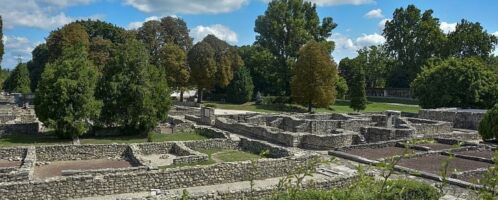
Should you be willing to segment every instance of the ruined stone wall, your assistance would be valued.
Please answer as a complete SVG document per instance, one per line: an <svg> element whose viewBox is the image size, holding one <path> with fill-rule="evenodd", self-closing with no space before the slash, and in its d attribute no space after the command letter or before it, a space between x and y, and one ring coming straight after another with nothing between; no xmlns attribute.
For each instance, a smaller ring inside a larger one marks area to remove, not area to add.
<svg viewBox="0 0 498 200"><path fill-rule="evenodd" d="M392 128L376 127L363 127L360 132L363 136L364 137L366 142L370 143L386 141L391 140L407 139L413 137L415 133L415 130L411 129L396 129Z"/></svg>
<svg viewBox="0 0 498 200"><path fill-rule="evenodd" d="M238 149L239 142L225 139L212 139L208 140L190 141L188 141L182 142L191 149L198 151L198 150L213 149L229 149L233 150Z"/></svg>
<svg viewBox="0 0 498 200"><path fill-rule="evenodd" d="M223 163L214 165L171 169L133 173L114 173L101 176L88 176L62 177L43 181L21 182L0 183L0 197L7 199L64 199L117 194L122 193L144 192L153 189L159 189L164 190L227 183L249 180L251 172L255 170L257 171L255 178L260 179L283 176L299 167L303 166L310 157L302 157L274 159L266 159L258 160L255 165L249 161L229 163Z"/></svg>
<svg viewBox="0 0 498 200"><path fill-rule="evenodd" d="M15 134L21 134L32 135L39 134L39 130L40 124L37 122L33 123L26 123L6 124L0 124L0 137Z"/></svg>
<svg viewBox="0 0 498 200"><path fill-rule="evenodd" d="M287 150L278 146L260 142L244 138L241 138L241 140L238 146L241 150L251 152L255 154L259 154L263 151L267 151L268 155L266 156L273 158L279 158L291 156L292 154Z"/></svg>
<svg viewBox="0 0 498 200"><path fill-rule="evenodd" d="M25 147L14 147L10 148L0 148L0 160L6 159L4 160L15 158L23 158L26 154L27 148Z"/></svg>
<svg viewBox="0 0 498 200"><path fill-rule="evenodd" d="M36 155L35 148L33 147L28 147L25 151L24 155L22 155L23 159L22 158L22 163L20 167L16 169L12 169L3 173L0 173L0 185L4 182L9 182L28 181L32 179L33 174L34 166L36 162ZM10 152L14 155L18 152L12 151ZM0 197L2 197L1 194Z"/></svg>
<svg viewBox="0 0 498 200"><path fill-rule="evenodd" d="M174 145L174 143L172 142L159 142L155 143L147 143L135 144L143 155L158 154L168 154L171 152Z"/></svg>
<svg viewBox="0 0 498 200"><path fill-rule="evenodd" d="M73 160L83 160L96 159L119 158L127 157L126 152L128 145L124 144L110 144L98 145L94 144L92 145L62 145L40 146L36 147L37 159L41 161L50 161Z"/></svg>
<svg viewBox="0 0 498 200"><path fill-rule="evenodd" d="M443 133L449 133L453 131L452 123L449 122L437 121L423 119L413 118L406 118L408 121L410 126L414 127L416 129L417 133L418 134L431 135Z"/></svg>
<svg viewBox="0 0 498 200"><path fill-rule="evenodd" d="M454 128L458 128L467 129L477 130L480 122L484 116L486 110L459 110L455 108L450 108L448 109L421 109L418 115L420 118L441 121L452 122Z"/></svg>
<svg viewBox="0 0 498 200"><path fill-rule="evenodd" d="M327 149L338 148L353 145L355 141L355 137L358 137L358 134L350 132L346 132L348 133L335 134L325 135L304 135L301 140L300 147L306 149Z"/></svg>

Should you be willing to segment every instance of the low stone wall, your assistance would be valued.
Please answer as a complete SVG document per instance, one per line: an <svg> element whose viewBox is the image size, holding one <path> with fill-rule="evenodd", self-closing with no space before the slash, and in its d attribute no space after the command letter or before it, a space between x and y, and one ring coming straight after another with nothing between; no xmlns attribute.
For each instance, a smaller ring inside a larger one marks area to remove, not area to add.
<svg viewBox="0 0 498 200"><path fill-rule="evenodd" d="M267 156L271 158L279 158L291 156L293 155L289 151L284 148L274 145L257 141L252 140L245 138L241 138L241 139L238 146L241 150L251 152L255 154L259 154L263 151L267 151L268 155Z"/></svg>
<svg viewBox="0 0 498 200"><path fill-rule="evenodd" d="M255 165L249 161L240 162L222 163L214 165L161 170L133 173L116 173L99 176L87 176L63 177L42 181L20 182L0 183L0 197L7 199L60 199L77 198L125 193L144 192L153 189L159 189L164 190L217 184L244 181L249 181L252 171L258 171L255 176L256 180L274 177L286 176L291 171L303 166L312 157L308 156L276 159L266 159L258 160Z"/></svg>
<svg viewBox="0 0 498 200"><path fill-rule="evenodd" d="M153 143L147 143L135 144L138 148L141 154L145 155L158 154L169 154L172 150L172 149L175 144L176 143L170 142L155 142Z"/></svg>
<svg viewBox="0 0 498 200"><path fill-rule="evenodd" d="M34 170L34 166L36 162L36 155L35 148L33 147L28 147L25 151L25 155L23 155L24 158L20 167L14 171L12 171L4 173L0 173L0 185L4 182L12 182L27 181L32 180ZM2 197L1 194L0 197Z"/></svg>
<svg viewBox="0 0 498 200"><path fill-rule="evenodd" d="M36 147L37 159L41 161L50 161L73 160L85 160L96 159L119 158L127 157L126 152L128 145L124 144L105 144L101 145L95 144L93 145L60 145L40 146Z"/></svg>
<svg viewBox="0 0 498 200"><path fill-rule="evenodd" d="M0 138L3 136L15 134L21 134L32 135L39 134L40 123L36 122L34 123L26 123L6 124L0 124Z"/></svg>
<svg viewBox="0 0 498 200"><path fill-rule="evenodd" d="M90 170L62 170L62 176L102 176L119 173L132 173L145 172L150 170L150 168L146 166L139 166L137 167L117 168L102 169Z"/></svg>
<svg viewBox="0 0 498 200"><path fill-rule="evenodd" d="M412 138L415 134L415 130L411 129L399 129L395 128L373 127L362 127L360 132L363 136L366 142L371 143L393 140L407 139Z"/></svg>
<svg viewBox="0 0 498 200"><path fill-rule="evenodd" d="M352 132L347 132L345 133L325 135L304 135L302 138L300 145L301 148L310 149L314 149L318 150L323 149L329 149L343 147L353 145L355 140L354 138L359 136L357 135L359 134Z"/></svg>
<svg viewBox="0 0 498 200"><path fill-rule="evenodd" d="M0 160L3 160L14 159L20 160L25 157L27 149L26 147L14 147L12 148L0 148Z"/></svg>
<svg viewBox="0 0 498 200"><path fill-rule="evenodd" d="M239 142L225 139L212 139L208 140L190 141L188 141L183 142L187 147L196 151L208 149L228 149L233 150L238 149Z"/></svg>
<svg viewBox="0 0 498 200"><path fill-rule="evenodd" d="M192 115L199 116L200 114L200 108L192 107L178 106L174 106L168 111L168 115Z"/></svg>
<svg viewBox="0 0 498 200"><path fill-rule="evenodd" d="M451 122L437 121L424 119L414 118L406 118L408 121L409 125L416 129L418 135L419 134L430 135L444 133L448 133L452 132L453 128L453 126Z"/></svg>
<svg viewBox="0 0 498 200"><path fill-rule="evenodd" d="M421 118L434 120L441 121L452 122L454 128L471 129L476 131L479 126L480 122L484 116L486 110L469 110L453 108L449 108L445 109L421 109L418 116Z"/></svg>

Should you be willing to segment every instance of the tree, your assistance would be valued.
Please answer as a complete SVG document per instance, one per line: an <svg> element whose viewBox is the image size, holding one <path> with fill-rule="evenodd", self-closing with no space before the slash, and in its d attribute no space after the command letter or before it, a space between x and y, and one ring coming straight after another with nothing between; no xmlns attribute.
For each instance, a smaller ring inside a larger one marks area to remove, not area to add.
<svg viewBox="0 0 498 200"><path fill-rule="evenodd" d="M460 23L457 24L455 31L448 34L448 38L447 49L449 51L447 56L455 56L460 58L473 56L480 57L486 59L493 53L494 47L498 42L497 37L491 34L488 34L478 22L474 23L468 21L463 18Z"/></svg>
<svg viewBox="0 0 498 200"><path fill-rule="evenodd" d="M352 69L354 69L352 75L352 81L350 87L350 106L354 111L358 112L366 109L367 105L366 91L365 90L366 86L366 82L365 73L362 65L357 65Z"/></svg>
<svg viewBox="0 0 498 200"><path fill-rule="evenodd" d="M497 139L498 137L498 102L497 104L496 104L489 110L488 110L481 121L478 129L481 136L484 140L491 139Z"/></svg>
<svg viewBox="0 0 498 200"><path fill-rule="evenodd" d="M234 78L228 86L227 89L227 100L228 102L240 104L245 103L251 100L254 88L250 73L245 67L241 67L235 72L234 77Z"/></svg>
<svg viewBox="0 0 498 200"><path fill-rule="evenodd" d="M165 71L168 82L170 86L176 90L180 91L180 101L183 101L183 93L189 83L190 73L189 69L186 62L186 53L183 49L178 46L174 44L167 44L161 48L159 66L161 68Z"/></svg>
<svg viewBox="0 0 498 200"><path fill-rule="evenodd" d="M351 86L353 81L354 67L359 64L357 64L357 60L356 59L352 59L348 57L344 58L339 62L339 75L345 79L348 86Z"/></svg>
<svg viewBox="0 0 498 200"><path fill-rule="evenodd" d="M244 65L242 58L238 54L237 49L224 41L217 38L216 36L210 34L204 38L203 41L208 44L213 48L215 55L214 54L217 68L216 79L216 86L223 89L228 85L233 78L233 74L235 70Z"/></svg>
<svg viewBox="0 0 498 200"><path fill-rule="evenodd" d="M161 25L159 21L155 20L149 20L151 21L144 22L142 26L138 29L138 33L137 35L138 39L144 43L149 53L149 57L153 60L150 61L153 63L157 62L156 58L159 58L159 52L164 42L163 42L161 36L160 38L161 29Z"/></svg>
<svg viewBox="0 0 498 200"><path fill-rule="evenodd" d="M115 45L111 40L105 39L99 36L91 39L90 46L89 57L94 63L97 68L98 72L101 73L103 72L103 69L109 61L110 60L110 56L115 47Z"/></svg>
<svg viewBox="0 0 498 200"><path fill-rule="evenodd" d="M193 82L197 85L198 93L198 97L197 99L198 103L202 103L203 91L205 89L213 89L215 85L215 78L217 70L215 58L215 54L214 50L208 43L204 42L200 42L195 44L189 52L187 57L188 61L191 71L191 78Z"/></svg>
<svg viewBox="0 0 498 200"><path fill-rule="evenodd" d="M366 47L362 49L358 50L358 55L355 59L359 64L363 66L365 70L365 74L369 74L366 77L366 88L384 88L386 84L386 81L388 69L388 65L392 62L382 46L369 46L371 47Z"/></svg>
<svg viewBox="0 0 498 200"><path fill-rule="evenodd" d="M99 122L104 125L122 127L126 132L137 133L147 133L155 127L157 123L166 119L170 104L170 93L165 76L163 71L150 64L147 51L144 45L135 39L131 39L117 47L121 50L115 52L104 70L103 76L99 83L97 97L103 101L103 105Z"/></svg>
<svg viewBox="0 0 498 200"><path fill-rule="evenodd" d="M9 92L12 93L19 93L26 94L31 93L30 85L29 72L26 63L19 63L16 67L10 74L10 75L6 80L4 85L4 89Z"/></svg>
<svg viewBox="0 0 498 200"><path fill-rule="evenodd" d="M414 96L419 100L420 104L423 108L453 107L470 108L489 108L493 106L498 98L498 75L484 65L480 58L467 58L461 59L455 58L451 58L447 60L434 63L425 67L425 68L411 84Z"/></svg>
<svg viewBox="0 0 498 200"><path fill-rule="evenodd" d="M331 31L337 26L331 17L325 17L321 23L316 10L316 5L307 1L299 0L274 0L269 3L264 15L260 15L256 20L254 29L257 34L256 39L256 44L260 45L268 50L277 58L278 78L284 87L280 89L289 95L290 90L291 68L298 55L299 49L310 40L314 40L327 46L327 50L330 54L334 48L334 43L326 40L331 36Z"/></svg>
<svg viewBox="0 0 498 200"><path fill-rule="evenodd" d="M74 46L64 49L62 56L47 65L42 75L38 90L35 97L35 109L37 117L47 126L54 129L57 134L62 137L71 137L75 143L79 142L79 137L87 132L91 127L95 119L97 119L101 108L101 102L95 99L95 90L97 79L97 73L94 65L88 58L87 50L81 46Z"/></svg>
<svg viewBox="0 0 498 200"><path fill-rule="evenodd" d="M89 40L89 36L85 29L82 25L75 23L70 23L57 30L51 32L48 38L46 43L48 48L49 56L49 62L53 62L61 56L64 49L72 48L72 46L77 45L82 45L85 50L88 50L90 42Z"/></svg>
<svg viewBox="0 0 498 200"><path fill-rule="evenodd" d="M348 93L349 89L347 82L342 76L338 75L337 77L336 90L337 97L341 99L345 99L346 94Z"/></svg>
<svg viewBox="0 0 498 200"><path fill-rule="evenodd" d="M108 40L115 44L121 44L125 42L126 40L130 38L130 36L125 29L104 21L88 19L89 20L79 20L71 23L80 25L84 28L88 35L90 39L97 38L101 38L105 40Z"/></svg>
<svg viewBox="0 0 498 200"><path fill-rule="evenodd" d="M32 91L36 91L41 75L45 67L45 66L48 62L49 57L49 53L47 45L44 43L37 46L36 46L34 50L32 52L32 60L27 63L28 67L31 85L31 87L30 85Z"/></svg>
<svg viewBox="0 0 498 200"><path fill-rule="evenodd" d="M335 101L336 96L335 83L336 85L337 72L336 68L326 48L322 44L315 41L309 41L301 50L297 61L293 68L293 75L291 83L291 89L292 99L297 103L308 106L308 112L311 112L313 106L322 107L327 107Z"/></svg>
<svg viewBox="0 0 498 200"><path fill-rule="evenodd" d="M433 11L428 9L423 13L413 5L409 5L406 9L402 8L398 8L394 12L392 20L386 22L383 34L386 39L385 47L387 51L393 58L396 62L390 72L390 76L388 82L388 86L393 87L400 87L407 88L411 82L421 70L422 67L429 58L441 56L446 39L444 34L439 27L439 19L432 17Z"/></svg>
<svg viewBox="0 0 498 200"><path fill-rule="evenodd" d="M253 45L249 46L243 46L237 49L244 63L244 66L248 69L251 75L254 86L254 93L260 92L269 95L278 95L279 89L283 87L278 85L277 72L274 67L276 60L274 56L268 50L263 48L258 45Z"/></svg>
<svg viewBox="0 0 498 200"><path fill-rule="evenodd" d="M0 62L1 64L4 53L3 35L3 24L2 17L0 14Z"/></svg>

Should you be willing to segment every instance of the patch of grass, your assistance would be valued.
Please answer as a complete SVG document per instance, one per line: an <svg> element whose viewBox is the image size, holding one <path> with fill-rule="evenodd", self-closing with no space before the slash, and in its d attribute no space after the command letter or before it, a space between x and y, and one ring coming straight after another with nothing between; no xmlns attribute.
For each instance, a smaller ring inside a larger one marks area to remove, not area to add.
<svg viewBox="0 0 498 200"><path fill-rule="evenodd" d="M256 154L255 154L247 152L235 150L230 150L226 151L220 152L214 155L216 158L225 162L235 162L239 161L256 160L264 157L261 156Z"/></svg>
<svg viewBox="0 0 498 200"><path fill-rule="evenodd" d="M123 136L107 137L102 137L84 138L80 139L80 143L83 144L104 144L121 143L125 144L136 143L140 143L147 142L147 139L142 135L131 135L127 136Z"/></svg>
<svg viewBox="0 0 498 200"><path fill-rule="evenodd" d="M161 169L178 168L190 166L207 165L215 164L217 162L211 159L206 160L208 161L202 161L193 163L183 164L175 164L164 166L160 166L157 168Z"/></svg>
<svg viewBox="0 0 498 200"><path fill-rule="evenodd" d="M164 134L152 133L152 141L155 142L174 141L183 141L202 140L209 139L208 137L201 135L198 133L194 132L191 132L187 133L180 133Z"/></svg>
<svg viewBox="0 0 498 200"><path fill-rule="evenodd" d="M50 133L44 133L42 134L34 135L16 134L12 135L4 136L0 139L0 147L26 146L46 145L55 144L70 144L72 140L66 139L61 139Z"/></svg>
<svg viewBox="0 0 498 200"><path fill-rule="evenodd" d="M216 105L216 108L231 110L243 110L255 112L269 113L274 112L300 112L302 113L307 111L307 109L301 105L291 104L260 105L256 105L254 102L250 102L242 104L234 104L218 102L209 102L209 104ZM367 108L364 112L382 112L386 110L398 110L404 112L418 113L420 107L416 105L412 105L395 103L373 102L369 102ZM337 100L335 104L330 106L329 108L318 108L314 111L321 113L333 112L342 113L346 113L355 112L349 106L349 101L341 100Z"/></svg>

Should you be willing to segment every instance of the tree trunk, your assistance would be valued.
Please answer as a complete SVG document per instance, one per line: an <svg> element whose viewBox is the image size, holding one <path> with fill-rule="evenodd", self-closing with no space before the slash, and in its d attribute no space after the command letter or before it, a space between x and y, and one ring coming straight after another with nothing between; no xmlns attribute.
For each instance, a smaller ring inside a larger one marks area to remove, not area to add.
<svg viewBox="0 0 498 200"><path fill-rule="evenodd" d="M72 141L73 145L80 145L80 141L78 136L73 136Z"/></svg>
<svg viewBox="0 0 498 200"><path fill-rule="evenodd" d="M200 87L198 90L197 99L197 103L202 103L202 95L203 91Z"/></svg>
<svg viewBox="0 0 498 200"><path fill-rule="evenodd" d="M311 113L312 113L312 104L313 103L309 102L308 107L308 112Z"/></svg>
<svg viewBox="0 0 498 200"><path fill-rule="evenodd" d="M182 89L180 92L180 102L183 102L183 96L184 92Z"/></svg>

